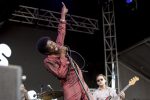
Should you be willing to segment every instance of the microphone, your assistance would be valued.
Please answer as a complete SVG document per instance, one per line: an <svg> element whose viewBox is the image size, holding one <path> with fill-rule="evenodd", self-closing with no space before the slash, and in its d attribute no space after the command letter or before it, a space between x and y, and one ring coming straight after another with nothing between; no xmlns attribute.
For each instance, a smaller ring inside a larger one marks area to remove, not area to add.
<svg viewBox="0 0 150 100"><path fill-rule="evenodd" d="M53 90L53 89L49 83L47 86L52 92Z"/></svg>
<svg viewBox="0 0 150 100"><path fill-rule="evenodd" d="M56 45L58 46L55 47L55 51L58 53L67 52L68 50L69 49L65 46Z"/></svg>
<svg viewBox="0 0 150 100"><path fill-rule="evenodd" d="M68 50L69 49L65 46L61 46L60 45L59 50L63 50L67 52Z"/></svg>

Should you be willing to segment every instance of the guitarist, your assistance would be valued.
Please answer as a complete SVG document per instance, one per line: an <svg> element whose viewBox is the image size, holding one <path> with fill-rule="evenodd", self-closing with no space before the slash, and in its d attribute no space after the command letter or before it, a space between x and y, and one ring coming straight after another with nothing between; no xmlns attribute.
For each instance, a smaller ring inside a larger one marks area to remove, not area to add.
<svg viewBox="0 0 150 100"><path fill-rule="evenodd" d="M107 86L106 83L106 76L102 75L104 74L99 74L98 76L97 74L96 81L98 86L98 90L97 88L93 94L94 98L94 100L124 100L125 98L125 93L124 92L120 92L119 95L117 94L115 89L111 89L113 88Z"/></svg>

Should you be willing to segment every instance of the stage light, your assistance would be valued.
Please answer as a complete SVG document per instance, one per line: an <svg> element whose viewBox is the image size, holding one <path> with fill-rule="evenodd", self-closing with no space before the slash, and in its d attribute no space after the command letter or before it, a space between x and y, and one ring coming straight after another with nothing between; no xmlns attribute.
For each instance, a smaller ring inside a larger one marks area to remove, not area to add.
<svg viewBox="0 0 150 100"><path fill-rule="evenodd" d="M126 0L126 3L129 4L133 2L133 0Z"/></svg>
<svg viewBox="0 0 150 100"><path fill-rule="evenodd" d="M137 0L126 0L126 4L129 9L133 11L137 10Z"/></svg>

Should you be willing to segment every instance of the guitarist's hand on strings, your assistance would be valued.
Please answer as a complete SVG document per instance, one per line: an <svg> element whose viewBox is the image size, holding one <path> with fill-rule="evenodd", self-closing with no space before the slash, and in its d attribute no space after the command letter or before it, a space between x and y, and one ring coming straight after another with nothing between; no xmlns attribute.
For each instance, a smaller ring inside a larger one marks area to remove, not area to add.
<svg viewBox="0 0 150 100"><path fill-rule="evenodd" d="M125 94L122 90L121 92L119 92L118 96L119 96L121 100L125 99Z"/></svg>

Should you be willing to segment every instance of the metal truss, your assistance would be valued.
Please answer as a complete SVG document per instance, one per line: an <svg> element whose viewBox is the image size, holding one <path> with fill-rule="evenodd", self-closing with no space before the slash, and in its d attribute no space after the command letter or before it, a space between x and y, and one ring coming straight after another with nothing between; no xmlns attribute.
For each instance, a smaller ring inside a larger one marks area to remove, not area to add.
<svg viewBox="0 0 150 100"><path fill-rule="evenodd" d="M20 5L18 10L15 10L12 15L12 16L9 20L9 21L18 22L29 24L35 24L40 26L56 28L58 27L58 25L60 18L60 13L56 12L43 9L42 9L31 7ZM66 18L67 20L67 30L73 31L86 33L93 34L94 34L95 29L96 30L98 30L98 20L89 18L83 17L72 15L67 14Z"/></svg>
<svg viewBox="0 0 150 100"><path fill-rule="evenodd" d="M113 0L103 0L102 9L103 24L103 28L104 44L105 60L105 72L107 80L107 85L113 88L119 89L117 90L120 91L119 80L118 62L117 46L116 35L115 19L114 12L114 5Z"/></svg>

